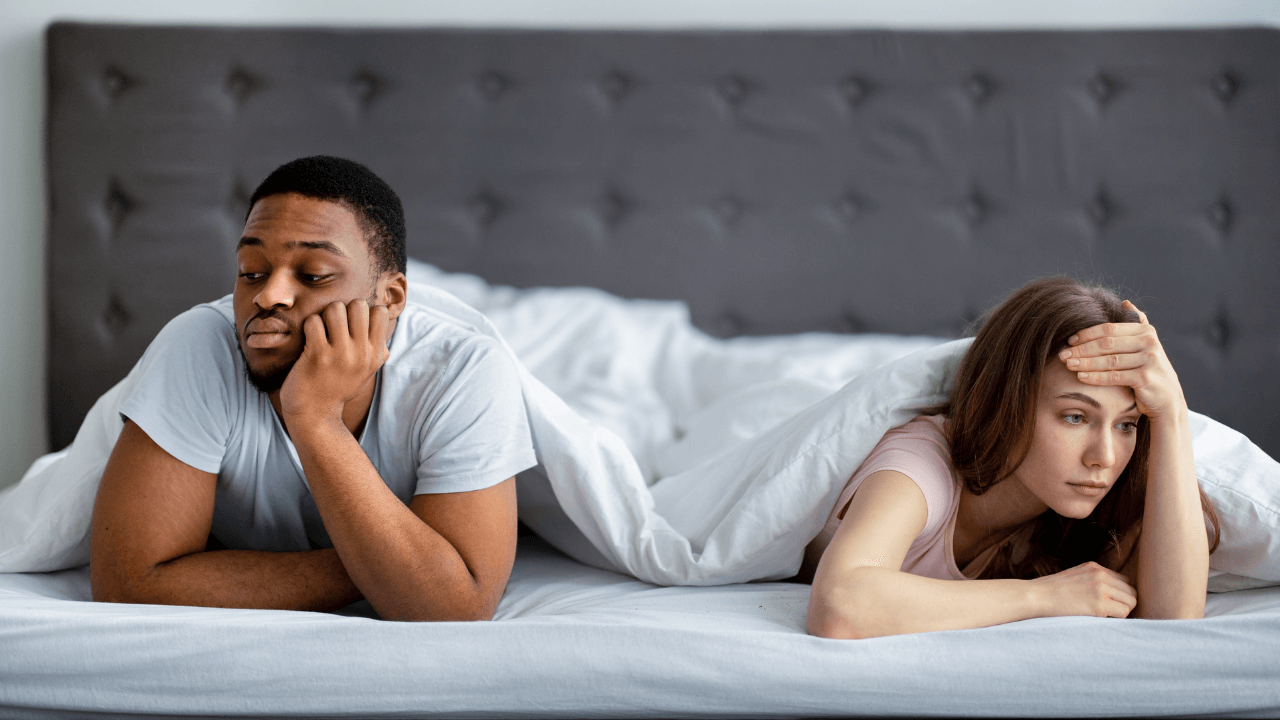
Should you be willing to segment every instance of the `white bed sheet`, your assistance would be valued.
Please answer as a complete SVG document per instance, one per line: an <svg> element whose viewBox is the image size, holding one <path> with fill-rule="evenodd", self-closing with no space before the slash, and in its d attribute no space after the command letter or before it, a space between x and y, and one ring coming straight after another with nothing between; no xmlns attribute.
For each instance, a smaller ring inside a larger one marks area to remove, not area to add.
<svg viewBox="0 0 1280 720"><path fill-rule="evenodd" d="M1156 621L1067 618L1031 620L993 628L855 641L821 640L802 632L809 586L779 583L700 587L660 587L572 561L534 537L522 537L514 573L494 623L399 624L359 617L312 613L90 604L87 570L0 575L0 716L24 718L161 715L307 717L489 717L1046 716L1275 716L1280 713L1280 587L1211 596L1205 621Z"/></svg>

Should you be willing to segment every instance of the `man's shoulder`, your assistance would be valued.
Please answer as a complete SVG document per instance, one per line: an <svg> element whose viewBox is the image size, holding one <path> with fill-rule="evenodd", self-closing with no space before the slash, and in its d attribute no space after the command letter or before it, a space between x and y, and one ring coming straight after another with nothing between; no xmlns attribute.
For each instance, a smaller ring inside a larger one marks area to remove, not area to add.
<svg viewBox="0 0 1280 720"><path fill-rule="evenodd" d="M203 336L213 339L235 341L235 332L234 317L231 296L227 295L214 301L199 304L181 313L168 322L156 338L156 342L167 341L177 341L188 342L193 339Z"/></svg>
<svg viewBox="0 0 1280 720"><path fill-rule="evenodd" d="M460 360L503 353L500 342L473 325L421 304L408 302L398 320L387 363L393 365L407 365L412 367L449 365Z"/></svg>

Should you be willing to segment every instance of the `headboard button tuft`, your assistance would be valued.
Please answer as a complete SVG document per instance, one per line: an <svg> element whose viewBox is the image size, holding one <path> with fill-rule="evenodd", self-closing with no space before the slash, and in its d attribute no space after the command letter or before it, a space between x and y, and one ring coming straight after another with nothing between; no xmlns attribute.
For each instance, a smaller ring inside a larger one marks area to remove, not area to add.
<svg viewBox="0 0 1280 720"><path fill-rule="evenodd" d="M859 217L863 211L863 204L857 196L851 193L848 193L836 199L833 205L833 209L838 217L846 222L851 222Z"/></svg>
<svg viewBox="0 0 1280 720"><path fill-rule="evenodd" d="M467 204L469 212L481 229L486 229L492 225L504 211L505 207L503 202L492 192L488 190L480 190Z"/></svg>
<svg viewBox="0 0 1280 720"><path fill-rule="evenodd" d="M862 104L871 93L871 88L869 83L861 77L851 75L844 78L839 82L839 90L841 95L849 106L855 108Z"/></svg>
<svg viewBox="0 0 1280 720"><path fill-rule="evenodd" d="M968 222L973 225L979 224L989 212L989 202L979 191L975 190L961 203L961 213Z"/></svg>
<svg viewBox="0 0 1280 720"><path fill-rule="evenodd" d="M112 66L107 68L104 72L101 79L101 85L106 95L109 99L114 100L137 84L137 80L125 73L117 67Z"/></svg>
<svg viewBox="0 0 1280 720"><path fill-rule="evenodd" d="M1229 70L1219 75L1213 82L1213 90L1222 102L1227 103L1234 99L1239 90L1240 82L1237 76Z"/></svg>
<svg viewBox="0 0 1280 720"><path fill-rule="evenodd" d="M1117 86L1114 80L1105 74L1100 73L1088 81L1087 86L1089 93L1099 105L1105 105L1111 100L1117 90Z"/></svg>
<svg viewBox="0 0 1280 720"><path fill-rule="evenodd" d="M1209 324L1206 329L1205 334L1208 341L1220 350L1226 350L1231 340L1232 330L1231 325L1226 315L1225 311L1221 311Z"/></svg>
<svg viewBox="0 0 1280 720"><path fill-rule="evenodd" d="M248 213L251 193L243 181L237 179L233 183L226 202L226 210L234 228L239 224L242 224Z"/></svg>
<svg viewBox="0 0 1280 720"><path fill-rule="evenodd" d="M752 89L751 84L746 80L738 76L731 75L721 78L716 84L717 91L723 100L730 106L735 108L743 102Z"/></svg>
<svg viewBox="0 0 1280 720"><path fill-rule="evenodd" d="M106 196L103 201L103 207L110 226L113 233L118 231L127 216L138 207L138 203L123 190L117 179L112 178L108 184Z"/></svg>
<svg viewBox="0 0 1280 720"><path fill-rule="evenodd" d="M618 104L631 92L634 86L634 81L627 75L616 69L605 74L599 81L599 88L602 94L613 104Z"/></svg>
<svg viewBox="0 0 1280 720"><path fill-rule="evenodd" d="M993 84L990 79L983 75L979 74L975 74L969 78L964 83L964 92L975 105L985 102L991 95L994 89Z"/></svg>
<svg viewBox="0 0 1280 720"><path fill-rule="evenodd" d="M745 210L742 201L733 196L725 196L716 201L713 205L713 211L718 219L726 226L732 226L739 220Z"/></svg>
<svg viewBox="0 0 1280 720"><path fill-rule="evenodd" d="M837 326L840 332L855 334L865 333L869 332L870 327L865 320L852 310L846 310L840 317Z"/></svg>
<svg viewBox="0 0 1280 720"><path fill-rule="evenodd" d="M1105 190L1099 189L1095 197L1088 202L1085 207L1085 214L1093 225L1100 228L1108 224L1115 214L1115 207Z"/></svg>
<svg viewBox="0 0 1280 720"><path fill-rule="evenodd" d="M225 91L234 99L237 104L241 103L261 87L262 82L242 68L237 67L232 70L225 82Z"/></svg>
<svg viewBox="0 0 1280 720"><path fill-rule="evenodd" d="M498 71L491 70L483 73L476 79L476 86L481 95L491 101L495 101L508 92L515 84L512 78Z"/></svg>
<svg viewBox="0 0 1280 720"><path fill-rule="evenodd" d="M747 325L740 315L730 310L721 313L719 317L714 320L711 326L708 330L714 336L727 338L742 335Z"/></svg>
<svg viewBox="0 0 1280 720"><path fill-rule="evenodd" d="M131 315L116 294L112 293L100 318L102 326L109 335L117 335L130 323Z"/></svg>
<svg viewBox="0 0 1280 720"><path fill-rule="evenodd" d="M1219 230L1225 232L1230 228L1233 219L1232 207L1226 199L1222 199L1210 206L1208 213L1208 217L1211 224Z"/></svg>
<svg viewBox="0 0 1280 720"><path fill-rule="evenodd" d="M598 202L598 208L601 217L607 227L614 228L630 213L631 202L619 191L615 188L608 188Z"/></svg>
<svg viewBox="0 0 1280 720"><path fill-rule="evenodd" d="M366 107L383 94L386 86L386 81L366 68L357 72L350 80L350 86L352 94L361 106Z"/></svg>

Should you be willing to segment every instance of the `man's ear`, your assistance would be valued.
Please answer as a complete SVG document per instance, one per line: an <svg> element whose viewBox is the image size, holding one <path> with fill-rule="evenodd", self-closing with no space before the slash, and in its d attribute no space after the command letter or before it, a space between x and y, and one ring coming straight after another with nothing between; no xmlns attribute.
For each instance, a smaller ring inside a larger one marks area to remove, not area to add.
<svg viewBox="0 0 1280 720"><path fill-rule="evenodd" d="M404 273L396 272L384 275L379 280L379 296L383 304L388 307L390 320L395 320L403 311L407 302L407 279Z"/></svg>

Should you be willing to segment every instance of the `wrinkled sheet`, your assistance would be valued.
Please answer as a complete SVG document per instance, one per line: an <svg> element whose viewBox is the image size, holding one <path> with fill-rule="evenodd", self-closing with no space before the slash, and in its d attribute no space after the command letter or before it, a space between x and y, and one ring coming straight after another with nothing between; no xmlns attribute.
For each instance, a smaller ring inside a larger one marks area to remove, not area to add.
<svg viewBox="0 0 1280 720"><path fill-rule="evenodd" d="M1280 716L1280 587L1210 596L1206 621L1157 621L1062 618L1030 620L992 628L855 641L822 640L802 632L809 587L781 582L706 587L661 587L571 561L532 537L524 537L495 623L386 623L361 617L317 613L89 604L87 568L48 574L0 575L0 718L55 718L177 716L436 718L919 716Z"/></svg>

